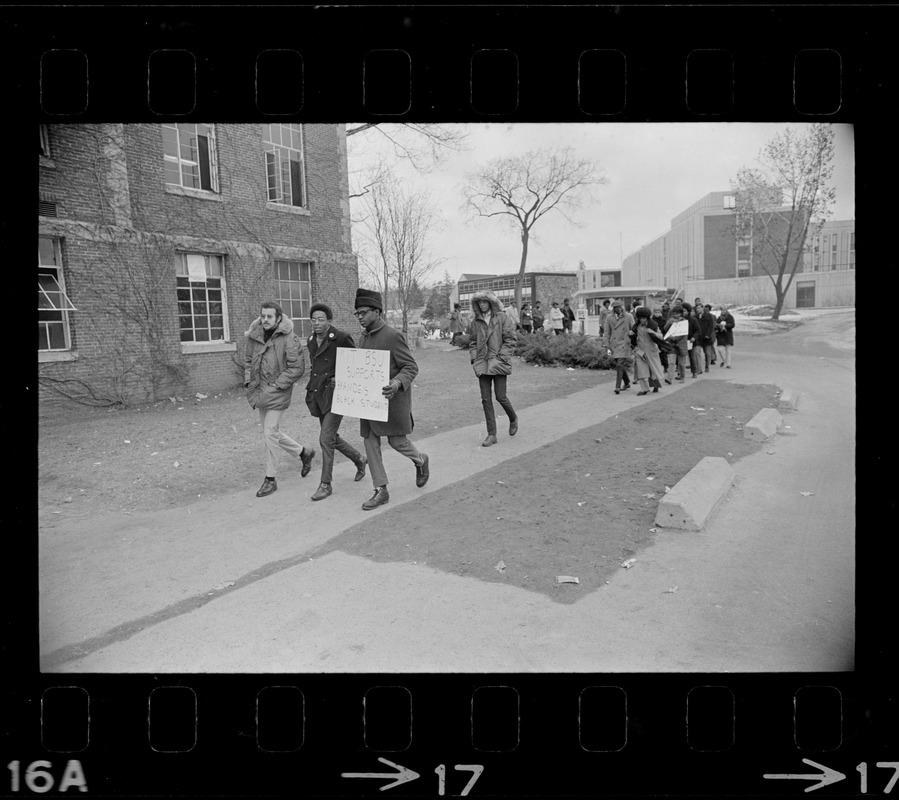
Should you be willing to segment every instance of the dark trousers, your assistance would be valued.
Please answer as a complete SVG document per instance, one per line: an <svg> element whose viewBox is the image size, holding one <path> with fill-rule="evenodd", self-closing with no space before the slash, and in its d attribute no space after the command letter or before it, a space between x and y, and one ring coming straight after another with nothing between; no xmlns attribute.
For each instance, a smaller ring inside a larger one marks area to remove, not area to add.
<svg viewBox="0 0 899 800"><path fill-rule="evenodd" d="M703 348L705 356L706 370L708 370L708 365L716 362L716 355L715 348L714 344L709 343L703 345Z"/></svg>
<svg viewBox="0 0 899 800"><path fill-rule="evenodd" d="M668 353L660 349L659 354L660 362L665 373L667 377L667 375L669 368Z"/></svg>
<svg viewBox="0 0 899 800"><path fill-rule="evenodd" d="M521 324L521 329L525 332L529 334L532 333L532 325L528 324Z"/></svg>
<svg viewBox="0 0 899 800"><path fill-rule="evenodd" d="M479 375L479 382L482 404L484 410L488 435L496 435L497 428L494 405L491 396L491 383L497 401L505 411L510 421L516 420L517 416L506 394L507 382L507 375Z"/></svg>
<svg viewBox="0 0 899 800"><path fill-rule="evenodd" d="M321 483L331 483L335 449L340 452L358 466L362 458L361 453L339 436L338 430L342 420L342 415L329 412L320 418L320 441L322 461L321 478Z"/></svg>
<svg viewBox="0 0 899 800"><path fill-rule="evenodd" d="M614 360L616 371L616 381L615 388L620 390L622 383L622 379L625 386L629 386L631 381L628 370L630 358L615 358Z"/></svg>

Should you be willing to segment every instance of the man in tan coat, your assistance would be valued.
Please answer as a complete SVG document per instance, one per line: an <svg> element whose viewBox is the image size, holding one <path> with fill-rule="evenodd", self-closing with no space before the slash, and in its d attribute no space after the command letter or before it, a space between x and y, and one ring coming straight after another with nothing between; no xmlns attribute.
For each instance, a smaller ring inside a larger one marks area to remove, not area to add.
<svg viewBox="0 0 899 800"><path fill-rule="evenodd" d="M308 475L316 451L302 446L279 429L280 416L290 405L293 387L303 374L304 365L299 338L294 334L292 320L284 316L278 303L268 301L261 304L260 315L246 333L244 385L247 390L247 400L251 407L258 410L267 454L265 479L255 496L264 497L277 490L276 475L279 448L301 461L301 477Z"/></svg>

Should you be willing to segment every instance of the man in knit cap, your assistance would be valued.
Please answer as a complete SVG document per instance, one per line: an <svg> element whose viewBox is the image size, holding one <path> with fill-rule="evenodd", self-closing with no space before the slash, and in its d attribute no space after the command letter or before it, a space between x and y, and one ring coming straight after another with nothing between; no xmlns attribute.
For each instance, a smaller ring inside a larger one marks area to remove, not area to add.
<svg viewBox="0 0 899 800"><path fill-rule="evenodd" d="M386 350L390 352L389 383L381 392L389 400L387 422L360 419L360 433L363 438L374 489L373 495L361 505L364 510L370 510L389 502L388 482L382 459L381 436L386 436L391 448L412 460L416 470L416 486L423 487L429 479L428 456L416 449L406 436L413 431L412 402L412 383L418 372L418 366L403 334L385 323L382 318L383 304L380 292L359 288L356 293L354 313L363 330L359 344L360 349Z"/></svg>

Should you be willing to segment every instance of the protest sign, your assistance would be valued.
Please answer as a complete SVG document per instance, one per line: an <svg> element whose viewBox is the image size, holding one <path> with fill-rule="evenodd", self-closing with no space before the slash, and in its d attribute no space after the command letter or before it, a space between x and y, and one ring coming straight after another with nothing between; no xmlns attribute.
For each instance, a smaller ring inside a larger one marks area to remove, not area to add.
<svg viewBox="0 0 899 800"><path fill-rule="evenodd" d="M669 329L665 334L664 338L667 339L680 336L687 336L689 333L689 324L687 320L683 320L672 323Z"/></svg>
<svg viewBox="0 0 899 800"><path fill-rule="evenodd" d="M336 414L371 420L388 421L388 400L382 394L383 387L389 384L389 351L351 348L337 348L335 379L335 389L332 401L331 411Z"/></svg>

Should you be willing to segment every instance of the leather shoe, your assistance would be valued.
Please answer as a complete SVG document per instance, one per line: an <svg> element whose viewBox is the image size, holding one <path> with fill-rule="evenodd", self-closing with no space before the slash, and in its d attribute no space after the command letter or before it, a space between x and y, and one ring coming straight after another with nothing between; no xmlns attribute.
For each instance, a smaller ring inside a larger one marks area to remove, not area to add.
<svg viewBox="0 0 899 800"><path fill-rule="evenodd" d="M332 488L330 483L321 483L311 498L311 500L318 501L326 498L332 494Z"/></svg>
<svg viewBox="0 0 899 800"><path fill-rule="evenodd" d="M300 459L302 463L301 473L301 477L306 477L311 470L312 462L316 453L314 449L303 448L300 455Z"/></svg>
<svg viewBox="0 0 899 800"><path fill-rule="evenodd" d="M386 486L379 487L375 487L373 495L362 504L362 510L371 510L381 505L386 504L389 500L389 494Z"/></svg>
<svg viewBox="0 0 899 800"><path fill-rule="evenodd" d="M419 488L424 487L429 478L429 457L425 454L421 453L422 461L421 465L416 465L416 486Z"/></svg>
<svg viewBox="0 0 899 800"><path fill-rule="evenodd" d="M354 477L354 481L359 481L363 479L366 473L367 456L362 456L360 461L356 465L357 469L356 473Z"/></svg>
<svg viewBox="0 0 899 800"><path fill-rule="evenodd" d="M271 494L277 490L276 478L265 478L261 486L255 495L258 497L263 497Z"/></svg>
<svg viewBox="0 0 899 800"><path fill-rule="evenodd" d="M646 395L650 392L647 390L643 391L641 391L637 392L637 396L641 396Z"/></svg>
<svg viewBox="0 0 899 800"><path fill-rule="evenodd" d="M515 436L518 431L518 422L517 418L510 422L509 429L509 436Z"/></svg>
<svg viewBox="0 0 899 800"><path fill-rule="evenodd" d="M494 435L488 435L482 442L481 446L488 447L497 444L497 437Z"/></svg>

